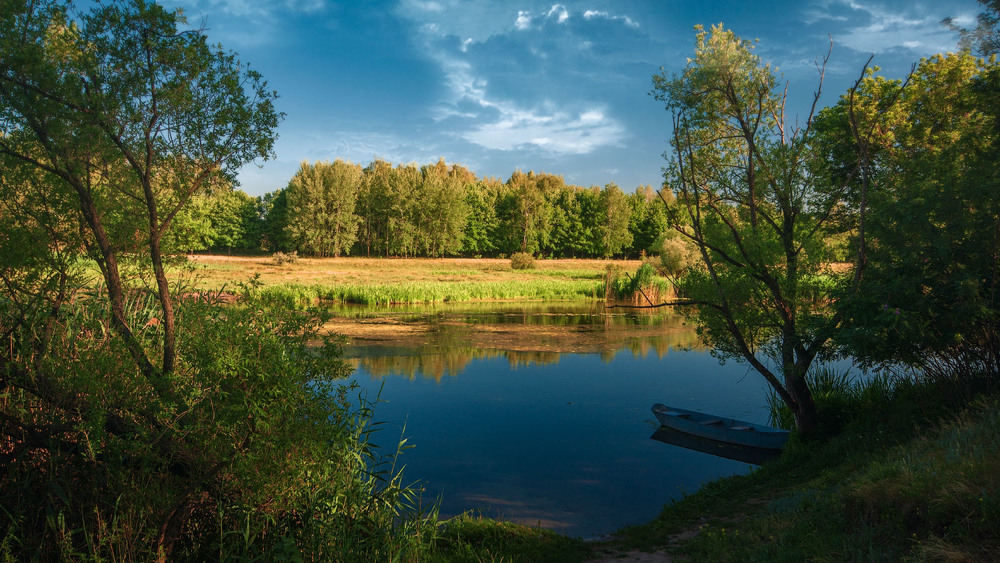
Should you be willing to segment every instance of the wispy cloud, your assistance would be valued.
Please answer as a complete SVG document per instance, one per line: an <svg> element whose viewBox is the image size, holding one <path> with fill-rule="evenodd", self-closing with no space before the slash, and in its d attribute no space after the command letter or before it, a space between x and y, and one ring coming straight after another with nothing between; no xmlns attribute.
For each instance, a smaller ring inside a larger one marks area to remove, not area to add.
<svg viewBox="0 0 1000 563"><path fill-rule="evenodd" d="M480 124L461 136L468 141L489 149L506 151L518 149L534 148L561 155L587 154L601 147L620 144L625 134L624 127L617 121L608 117L601 108L590 108L575 112L557 109L539 110L525 110L513 105L502 104L493 106L500 111L500 117L494 121Z"/></svg>
<svg viewBox="0 0 1000 563"><path fill-rule="evenodd" d="M596 18L606 19L616 21L621 21L626 25L633 28L640 28L639 24L627 16L617 15L613 15L605 11L588 10L584 12L583 17L588 20Z"/></svg>
<svg viewBox="0 0 1000 563"><path fill-rule="evenodd" d="M254 0L189 0L181 3L181 0L160 0L163 5L180 7L192 26L206 25L210 30L213 41L220 41L228 47L238 47L274 42L285 32L280 25L286 16L294 14L315 14L325 11L328 5L324 0L284 0L277 2Z"/></svg>
<svg viewBox="0 0 1000 563"><path fill-rule="evenodd" d="M952 50L956 47L954 34L941 25L941 20L948 16L947 7L939 3L928 5L918 3L906 4L901 6L855 0L834 0L826 5L827 11L839 14L829 16L836 21L858 22L847 26L834 36L836 42L856 51L878 53L894 50L903 50L921 53ZM818 17L817 12L812 12L813 17Z"/></svg>
<svg viewBox="0 0 1000 563"><path fill-rule="evenodd" d="M473 39L477 32L454 29L454 22L444 22L448 9L436 15L408 0L408 13L417 21L423 53L441 69L447 94L431 114L441 130L487 150L504 151L528 149L552 155L585 155L602 147L619 146L628 135L625 127L609 110L599 85L611 73L601 73L607 61L594 59L594 54L580 45L593 45L594 23L603 21L602 26L623 30L638 27L631 18L600 12L573 12L562 3L510 13L506 29L494 29L490 35L479 40ZM613 32L610 28L603 40L612 41Z"/></svg>

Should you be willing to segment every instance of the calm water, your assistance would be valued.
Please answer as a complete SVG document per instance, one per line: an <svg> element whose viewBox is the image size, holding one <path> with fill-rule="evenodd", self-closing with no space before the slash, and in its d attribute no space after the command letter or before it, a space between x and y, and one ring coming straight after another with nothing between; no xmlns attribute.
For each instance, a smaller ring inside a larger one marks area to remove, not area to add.
<svg viewBox="0 0 1000 563"><path fill-rule="evenodd" d="M648 343L644 346L632 346L616 353L568 354L446 349L353 349L359 365L353 379L374 393L383 388L376 418L386 422L379 443L388 444L404 433L414 447L401 456L407 481L421 481L429 501L440 496L442 516L473 510L584 537L612 532L623 526L645 522L656 516L665 503L691 492L707 481L752 470L750 465L650 440L658 424L649 409L655 401L759 423L767 423L764 380L734 362L722 366L706 351L685 351Z"/></svg>

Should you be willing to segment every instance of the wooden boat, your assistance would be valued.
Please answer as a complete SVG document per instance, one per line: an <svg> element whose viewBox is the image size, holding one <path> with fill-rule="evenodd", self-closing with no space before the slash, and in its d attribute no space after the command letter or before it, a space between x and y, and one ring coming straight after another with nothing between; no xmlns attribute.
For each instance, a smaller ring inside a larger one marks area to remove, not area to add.
<svg viewBox="0 0 1000 563"><path fill-rule="evenodd" d="M664 405L659 403L652 406L652 411L662 425L682 432L716 441L752 447L778 450L782 449L789 436L788 431L728 418L718 417L712 415Z"/></svg>

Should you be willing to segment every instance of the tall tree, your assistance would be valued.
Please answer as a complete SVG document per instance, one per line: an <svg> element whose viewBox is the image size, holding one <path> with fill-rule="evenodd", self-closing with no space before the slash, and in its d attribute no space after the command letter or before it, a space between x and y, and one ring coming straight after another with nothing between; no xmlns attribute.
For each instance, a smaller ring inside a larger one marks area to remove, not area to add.
<svg viewBox="0 0 1000 563"><path fill-rule="evenodd" d="M835 294L814 282L822 274L836 278L843 295L850 295L852 278L826 269L830 251L822 232L843 200L845 189L819 185L810 170L811 113L801 129L789 127L784 116L785 96L771 67L754 54L752 44L719 25L708 31L698 28L695 53L681 74L670 76L664 73L654 76L654 94L673 115L672 155L668 155L667 183L678 195L670 217L673 228L697 246L704 267L690 270L679 287L689 306L684 310L696 320L701 338L720 356L747 362L762 375L793 414L798 429L806 435L815 429L818 415L806 375L816 358L831 351L831 340L842 319L828 307ZM860 261L853 273L859 273Z"/></svg>
<svg viewBox="0 0 1000 563"><path fill-rule="evenodd" d="M288 203L286 232L298 249L318 255L338 257L349 252L357 237L359 219L355 212L356 201L361 185L362 167L338 159L333 162L302 163L299 170L290 182L286 190Z"/></svg>
<svg viewBox="0 0 1000 563"><path fill-rule="evenodd" d="M61 0L11 0L0 3L0 156L4 172L0 194L5 210L16 210L26 203L37 209L24 224L3 220L19 234L0 236L0 271L7 290L0 301L4 345L0 351L0 382L5 411L0 418L7 460L36 459L21 470L52 469L44 460L72 458L92 467L106 462L107 449L123 442L139 446L117 462L135 472L163 469L185 476L183 486L164 488L152 534L160 560L167 559L204 486L237 457L241 444L226 443L221 431L201 442L188 437L218 431L218 425L201 434L185 418L202 400L189 374L178 378L175 303L165 271L164 240L175 218L219 176L232 179L242 164L270 156L280 115L273 107L274 97L259 74L240 63L233 54L210 46L201 31L185 29L181 17L145 0L95 2L84 12ZM102 339L92 339L58 357L50 352L70 304L96 307ZM106 299L71 300L72 263L63 252L82 250L99 265ZM153 275L151 310L156 329L127 306L141 295L122 272L125 266L147 268ZM118 354L110 371L87 361L108 348ZM23 283L25 258L38 267L29 277L45 282ZM118 386L96 379L91 370L126 382ZM34 245L30 253L13 252L15 241ZM75 475L53 471L46 475L54 482ZM148 467L138 458L140 451L156 456ZM45 230L49 235L35 240L24 235ZM29 191L10 190L21 182L30 185ZM8 410L9 399L22 407ZM145 525L135 532L150 535Z"/></svg>
<svg viewBox="0 0 1000 563"><path fill-rule="evenodd" d="M607 258L623 252L632 242L632 234L629 230L629 223L631 211L627 198L617 185L609 182L600 193L602 223L600 227L600 249L602 256Z"/></svg>
<svg viewBox="0 0 1000 563"><path fill-rule="evenodd" d="M491 255L497 252L500 223L498 215L498 204L503 188L503 183L494 178L487 178L467 185L465 199L468 212L467 220L463 232L462 247L464 252L471 255Z"/></svg>
<svg viewBox="0 0 1000 563"><path fill-rule="evenodd" d="M201 32L177 30L178 17L158 5L139 0L99 4L91 12L71 14L62 2L29 2L18 0L3 4L4 33L0 43L0 119L0 153L59 178L75 194L111 299L113 326L129 343L129 352L151 378L158 379L173 369L176 336L173 304L163 262L162 240L173 220L191 198L221 174L232 176L241 164L271 155L275 128L281 116L273 107L274 96L259 74L240 64L233 54L210 47ZM162 358L157 369L135 338L124 313L125 289L119 269L122 247L138 241L149 250L164 327ZM131 225L143 225L127 244L121 238Z"/></svg>
<svg viewBox="0 0 1000 563"><path fill-rule="evenodd" d="M1000 183L996 165L1000 158L999 66L994 62L979 60L966 52L923 59L904 89L902 83L871 74L860 84L854 103L865 108L861 114L875 116L874 108L897 99L893 112L881 114L875 122L880 133L872 147L874 189L870 193L870 265L863 280L861 296L851 304L849 328L841 336L856 354L870 361L921 363L941 352L965 349L984 360L991 352L997 364L998 291L1000 287L1000 210L996 196ZM819 125L825 139L823 162L834 176L858 158L856 146L850 142L846 116L853 101L844 96L838 104L821 112Z"/></svg>
<svg viewBox="0 0 1000 563"><path fill-rule="evenodd" d="M462 235L468 212L465 199L466 184L471 182L474 177L468 170L456 165L450 167L441 159L435 164L422 167L419 183L413 187L416 197L413 197L415 222L419 227L422 254L426 256L442 256L446 254L457 254L461 249Z"/></svg>

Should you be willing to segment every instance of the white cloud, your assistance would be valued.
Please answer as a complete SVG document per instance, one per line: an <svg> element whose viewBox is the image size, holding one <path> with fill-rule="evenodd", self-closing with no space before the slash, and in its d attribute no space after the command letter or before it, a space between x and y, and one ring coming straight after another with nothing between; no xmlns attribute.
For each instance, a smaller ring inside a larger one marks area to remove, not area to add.
<svg viewBox="0 0 1000 563"><path fill-rule="evenodd" d="M537 42L534 33L540 24L570 26L574 19L563 4L554 4L543 11L519 10L511 28L509 18L506 29L496 30L485 40L477 39L474 30L464 30L459 35L453 28L453 23L425 13L415 17L425 55L441 69L447 94L434 109L430 117L452 136L492 151L511 151L525 148L551 155L573 155L588 154L601 147L618 146L626 136L625 126L606 111L606 104L588 99L578 93L554 102L549 90L535 88L534 98L529 90L511 89L504 65L493 68L490 50L504 44L504 49L519 48L523 54L531 53L542 67L555 63L546 62L549 54ZM623 16L599 16L628 23ZM536 74L525 75L525 80L544 79ZM489 77L498 79L499 84L491 86ZM548 100L538 98L543 90ZM554 60L566 60L561 55Z"/></svg>
<svg viewBox="0 0 1000 563"><path fill-rule="evenodd" d="M563 5L559 4L554 4L546 15L547 18L555 17L558 23L565 23L569 18L569 13Z"/></svg>
<svg viewBox="0 0 1000 563"><path fill-rule="evenodd" d="M525 30L530 28L531 22L530 12L524 11L519 11L517 17L515 21L515 27L520 30Z"/></svg>
<svg viewBox="0 0 1000 563"><path fill-rule="evenodd" d="M537 111L521 109L512 104L500 104L493 106L500 111L500 117L493 122L481 124L460 136L468 141L488 149L507 151L534 147L552 153L567 155L589 153L600 147L619 144L625 135L624 127L615 120L608 117L600 109L589 109L576 113L564 110Z"/></svg>
<svg viewBox="0 0 1000 563"><path fill-rule="evenodd" d="M883 4L871 2L863 3L852 0L836 0L828 5L850 10L854 15L847 21L865 21L865 24L848 27L833 36L836 42L856 51L868 53L879 53L894 49L918 50L920 55L955 49L955 35L940 24L941 20L948 15L939 11L931 12L917 4L911 4L903 8L891 7ZM935 9L940 10L940 5L935 5Z"/></svg>
<svg viewBox="0 0 1000 563"><path fill-rule="evenodd" d="M633 28L640 28L639 24L627 16L620 16L612 15L606 11L588 10L584 12L584 18L589 20L596 18L606 19L614 21L621 21L626 25Z"/></svg>

